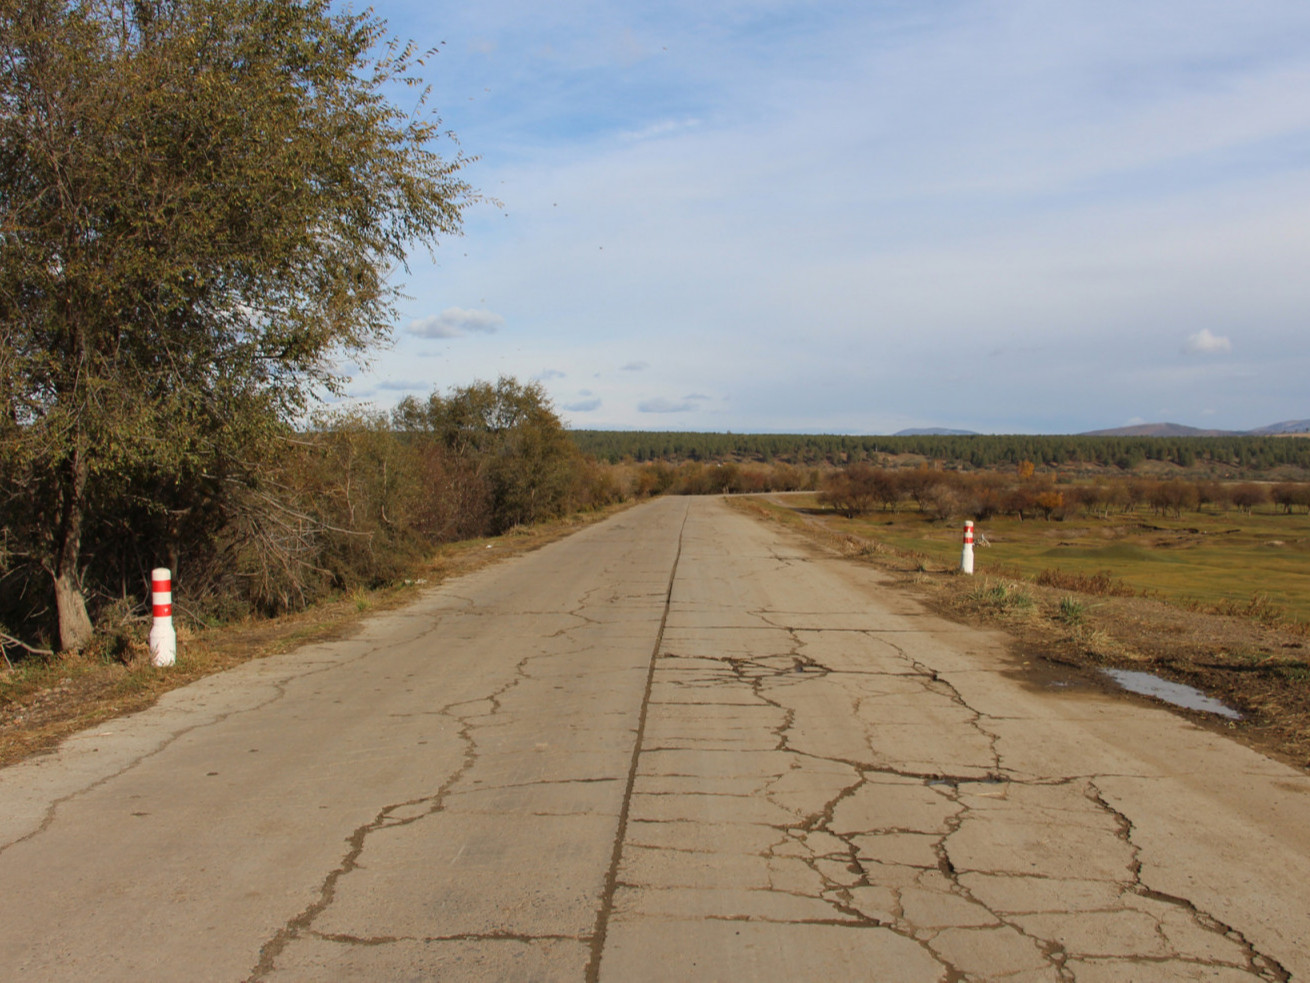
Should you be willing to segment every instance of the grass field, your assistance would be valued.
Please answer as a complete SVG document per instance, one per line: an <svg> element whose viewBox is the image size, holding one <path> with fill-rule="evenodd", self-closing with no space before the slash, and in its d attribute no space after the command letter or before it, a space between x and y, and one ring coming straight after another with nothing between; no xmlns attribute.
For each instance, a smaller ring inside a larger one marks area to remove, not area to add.
<svg viewBox="0 0 1310 983"><path fill-rule="evenodd" d="M1100 517L1072 515L1059 522L998 517L977 525L991 545L974 547L976 573L992 572L1034 580L1048 570L1076 578L1104 573L1136 591L1184 605L1310 622L1310 515L1299 512L1290 516L1268 508L1249 514L1237 512L1184 512L1181 518L1163 517L1146 510ZM791 503L823 513L831 529L881 541L897 548L922 553L935 564L959 564L962 524L934 521L911 506L895 513L877 511L852 520L841 517L812 501Z"/></svg>

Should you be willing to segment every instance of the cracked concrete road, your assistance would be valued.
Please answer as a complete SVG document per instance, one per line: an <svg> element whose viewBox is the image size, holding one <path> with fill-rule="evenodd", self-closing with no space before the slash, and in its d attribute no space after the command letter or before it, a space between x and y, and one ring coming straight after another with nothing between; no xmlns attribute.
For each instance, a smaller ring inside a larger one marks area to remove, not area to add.
<svg viewBox="0 0 1310 983"><path fill-rule="evenodd" d="M1089 691L1022 684L997 638L930 617L867 568L828 556L708 499L664 499L639 507L554 545L434 589L409 608L373 618L357 637L255 662L172 693L153 709L68 740L57 753L0 771L0 977L25 980L1056 980L1310 980L1310 778L1171 714Z"/></svg>

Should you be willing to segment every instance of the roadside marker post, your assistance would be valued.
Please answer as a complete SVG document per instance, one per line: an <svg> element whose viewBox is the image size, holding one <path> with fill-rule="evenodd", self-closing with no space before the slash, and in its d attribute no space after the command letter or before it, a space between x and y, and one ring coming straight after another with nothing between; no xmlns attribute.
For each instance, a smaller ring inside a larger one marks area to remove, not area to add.
<svg viewBox="0 0 1310 983"><path fill-rule="evenodd" d="M174 665L176 660L176 636L172 620L171 571L167 568L157 568L152 571L152 608L153 620L148 642L153 665L157 667L165 667Z"/></svg>
<svg viewBox="0 0 1310 983"><path fill-rule="evenodd" d="M960 569L962 573L970 575L974 574L974 521L965 521L964 525L962 559Z"/></svg>

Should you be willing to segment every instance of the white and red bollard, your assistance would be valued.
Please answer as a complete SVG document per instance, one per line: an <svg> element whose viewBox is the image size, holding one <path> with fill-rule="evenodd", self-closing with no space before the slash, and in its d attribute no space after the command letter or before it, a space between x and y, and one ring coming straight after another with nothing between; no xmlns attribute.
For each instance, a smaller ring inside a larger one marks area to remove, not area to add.
<svg viewBox="0 0 1310 983"><path fill-rule="evenodd" d="M176 660L176 636L172 620L171 571L167 568L157 568L152 571L152 606L153 622L148 641L153 666L164 667L174 665Z"/></svg>
<svg viewBox="0 0 1310 983"><path fill-rule="evenodd" d="M964 525L962 559L960 569L962 573L972 575L974 571L974 521L965 521Z"/></svg>

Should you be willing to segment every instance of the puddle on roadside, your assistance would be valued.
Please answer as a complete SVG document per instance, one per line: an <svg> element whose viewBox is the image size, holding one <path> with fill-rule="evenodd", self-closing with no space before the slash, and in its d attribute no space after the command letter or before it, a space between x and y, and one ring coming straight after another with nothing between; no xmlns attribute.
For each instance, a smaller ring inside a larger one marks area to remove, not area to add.
<svg viewBox="0 0 1310 983"><path fill-rule="evenodd" d="M1241 714L1219 701L1190 686L1165 680L1150 673L1116 669L1101 669L1102 672L1123 688L1135 693L1151 696L1180 707L1218 715L1230 720L1242 720Z"/></svg>

